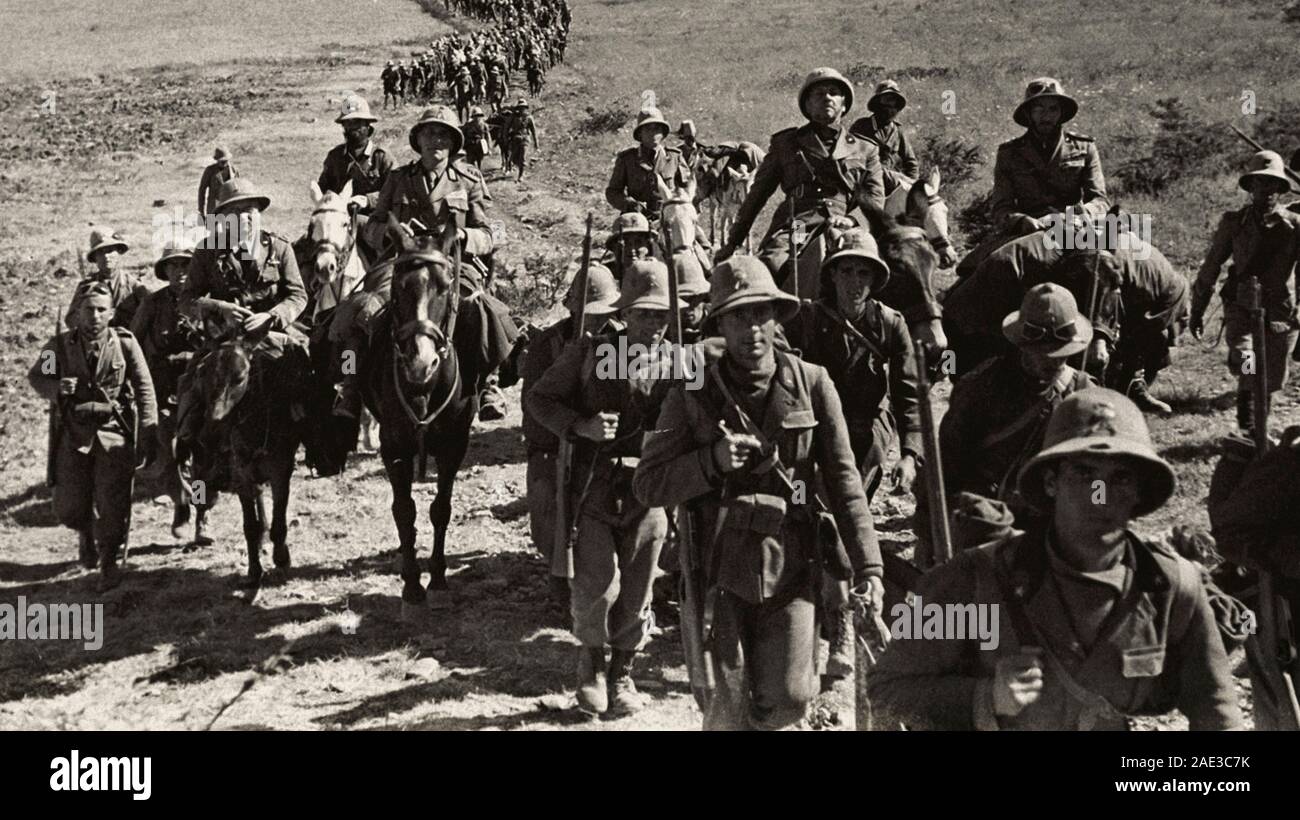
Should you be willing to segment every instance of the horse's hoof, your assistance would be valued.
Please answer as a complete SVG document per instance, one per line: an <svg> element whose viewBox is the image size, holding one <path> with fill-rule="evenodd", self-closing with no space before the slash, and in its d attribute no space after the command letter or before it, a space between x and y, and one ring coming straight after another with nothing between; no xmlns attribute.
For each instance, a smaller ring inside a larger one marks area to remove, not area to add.
<svg viewBox="0 0 1300 820"><path fill-rule="evenodd" d="M234 599L250 605L256 598L260 591L262 580L260 573L257 577L249 576L239 580L230 596Z"/></svg>
<svg viewBox="0 0 1300 820"><path fill-rule="evenodd" d="M451 591L445 588L438 589L430 588L426 594L427 605L430 611L441 611L451 609L453 602Z"/></svg>
<svg viewBox="0 0 1300 820"><path fill-rule="evenodd" d="M287 570L291 568L291 557L287 545L281 545L273 547L273 561L276 568L282 570Z"/></svg>

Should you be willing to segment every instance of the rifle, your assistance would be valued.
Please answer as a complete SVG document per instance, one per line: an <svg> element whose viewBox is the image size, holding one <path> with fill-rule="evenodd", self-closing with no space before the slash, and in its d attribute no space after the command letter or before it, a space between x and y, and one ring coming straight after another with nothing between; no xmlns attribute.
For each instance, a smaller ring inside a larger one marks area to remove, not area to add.
<svg viewBox="0 0 1300 820"><path fill-rule="evenodd" d="M555 521L550 572L552 576L567 579L574 578L573 539L577 527L576 510L573 522L569 521L568 497L570 489L573 448L573 442L567 437L561 435L556 455ZM576 291L581 294L570 341L581 340L584 334L585 315L589 292L589 271L594 220L594 214L588 211L580 265L574 285Z"/></svg>
<svg viewBox="0 0 1300 820"><path fill-rule="evenodd" d="M1267 150L1259 143L1234 125L1229 124L1229 127L1243 140L1254 148L1258 153ZM1283 162L1283 172L1294 182L1300 185L1300 175L1293 171Z"/></svg>
<svg viewBox="0 0 1300 820"><path fill-rule="evenodd" d="M938 432L931 403L931 385L927 369L923 363L927 361L927 343L918 339L914 346L916 360L920 365L917 369L918 402L923 440L926 495L928 501L933 562L937 565L951 560L953 553L948 517Z"/></svg>
<svg viewBox="0 0 1300 820"><path fill-rule="evenodd" d="M1294 643L1289 602L1277 593L1272 572L1261 566L1258 570L1258 634L1251 638L1256 641L1257 664L1270 685L1268 692L1257 692L1256 697L1277 712L1278 723L1284 723L1283 716L1289 713L1292 722L1279 728L1300 729L1300 702L1293 672L1297 658L1297 648ZM1254 373L1251 382L1253 397L1253 435L1256 459L1264 457L1272 445L1267 429L1270 396L1267 363L1267 338L1268 324L1262 300L1262 287L1257 277L1252 276L1245 282L1239 283L1238 288L1246 287L1246 306L1253 320Z"/></svg>
<svg viewBox="0 0 1300 820"><path fill-rule="evenodd" d="M1095 327L1098 307L1097 300L1100 284L1099 280L1101 256L1099 248L1095 256L1091 274L1090 287L1086 311L1089 323ZM1090 345L1083 350L1080 371L1086 372L1087 364L1090 356L1092 345ZM1108 216L1117 216L1119 212L1119 207L1116 203L1108 211Z"/></svg>
<svg viewBox="0 0 1300 820"><path fill-rule="evenodd" d="M66 406L66 398L57 392L54 398L49 405L49 424L48 428L46 481L49 488L57 485L57 473L56 466L58 449L63 433L63 417ZM55 319L55 342L59 349L56 355L56 380L60 380L61 376L57 364L60 359L66 360L62 335L63 331L62 314L56 310Z"/></svg>

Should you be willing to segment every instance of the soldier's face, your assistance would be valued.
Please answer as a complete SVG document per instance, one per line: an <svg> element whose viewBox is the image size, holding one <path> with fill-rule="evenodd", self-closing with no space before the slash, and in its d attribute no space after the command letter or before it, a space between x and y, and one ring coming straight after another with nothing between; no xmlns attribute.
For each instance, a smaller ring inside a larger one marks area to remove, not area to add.
<svg viewBox="0 0 1300 820"><path fill-rule="evenodd" d="M445 163L449 160L456 143L455 135L447 128L434 125L421 128L417 134L416 139L420 149L420 155L426 167L436 166Z"/></svg>
<svg viewBox="0 0 1300 820"><path fill-rule="evenodd" d="M829 81L815 83L808 91L805 105L807 116L813 121L824 125L831 124L838 120L844 112L846 99L843 89L838 83Z"/></svg>
<svg viewBox="0 0 1300 820"><path fill-rule="evenodd" d="M888 124L896 117L901 108L898 99L890 95L885 95L875 102L875 113L881 124Z"/></svg>
<svg viewBox="0 0 1300 820"><path fill-rule="evenodd" d="M832 270L838 307L848 318L856 319L864 312L871 293L874 280L872 267L867 260L852 258L846 258L836 262Z"/></svg>
<svg viewBox="0 0 1300 820"><path fill-rule="evenodd" d="M184 283L188 270L189 260L182 258L172 258L162 264L161 271L166 278L168 283L167 287L174 293L178 293L183 289Z"/></svg>
<svg viewBox="0 0 1300 820"><path fill-rule="evenodd" d="M80 306L79 327L91 338L98 336L107 329L113 312L110 298L105 295L96 295L83 298Z"/></svg>
<svg viewBox="0 0 1300 820"><path fill-rule="evenodd" d="M260 234L261 224L261 212L252 202L238 204L228 212L237 222L237 233L234 244L234 249L250 254Z"/></svg>
<svg viewBox="0 0 1300 820"><path fill-rule="evenodd" d="M1259 209L1270 210L1275 207L1281 194L1285 191L1287 186L1280 181L1256 178L1249 178L1247 183L1251 196L1253 205Z"/></svg>
<svg viewBox="0 0 1300 820"><path fill-rule="evenodd" d="M642 308L634 308L624 312L624 319L626 323L627 335L629 344L653 345L665 337L667 331L669 312L665 310Z"/></svg>
<svg viewBox="0 0 1300 820"><path fill-rule="evenodd" d="M650 125L639 129L637 136L641 145L647 148L655 148L662 144L662 143L668 132L662 126L656 125Z"/></svg>
<svg viewBox="0 0 1300 820"><path fill-rule="evenodd" d="M1045 384L1054 380L1064 365L1066 360L1062 358L1052 358L1038 351L1023 349L1019 351L1021 369L1040 383Z"/></svg>
<svg viewBox="0 0 1300 820"><path fill-rule="evenodd" d="M91 261L95 264L97 273L101 277L105 277L113 272L119 255L118 251L109 249L98 251L92 256Z"/></svg>
<svg viewBox="0 0 1300 820"><path fill-rule="evenodd" d="M1041 134L1047 134L1056 129L1060 122L1062 115L1060 103L1054 99L1043 99L1030 104L1028 112L1029 118L1035 130Z"/></svg>
<svg viewBox="0 0 1300 820"><path fill-rule="evenodd" d="M743 367L756 368L773 355L773 347L776 331L775 313L771 302L760 302L741 306L718 317L718 325L725 339L728 355Z"/></svg>
<svg viewBox="0 0 1300 820"><path fill-rule="evenodd" d="M681 316L683 325L692 329L697 329L702 323L705 317L707 308L707 295L699 295L701 296L691 297L686 299L688 306L682 310Z"/></svg>
<svg viewBox="0 0 1300 820"><path fill-rule="evenodd" d="M650 234L628 234L622 239L623 265L628 265L637 260L647 259L651 257L652 241Z"/></svg>
<svg viewBox="0 0 1300 820"><path fill-rule="evenodd" d="M1056 530L1086 536L1098 536L1125 529L1141 499L1139 472L1130 460L1109 456L1083 455L1064 459L1057 468L1043 471L1044 491L1053 501L1053 517Z"/></svg>
<svg viewBox="0 0 1300 820"><path fill-rule="evenodd" d="M352 149L363 147L370 136L371 132L371 126L367 122L354 120L343 123L343 134L346 142Z"/></svg>

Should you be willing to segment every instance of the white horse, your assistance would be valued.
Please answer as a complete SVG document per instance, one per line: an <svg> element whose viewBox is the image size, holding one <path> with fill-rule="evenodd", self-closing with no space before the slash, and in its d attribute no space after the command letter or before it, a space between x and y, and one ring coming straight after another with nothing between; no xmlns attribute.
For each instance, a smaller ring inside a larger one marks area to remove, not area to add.
<svg viewBox="0 0 1300 820"><path fill-rule="evenodd" d="M938 168L933 168L925 180L899 185L886 199L884 213L901 224L921 228L939 257L939 268L950 268L957 264L958 256L951 243L948 221L948 206L939 194L941 180Z"/></svg>

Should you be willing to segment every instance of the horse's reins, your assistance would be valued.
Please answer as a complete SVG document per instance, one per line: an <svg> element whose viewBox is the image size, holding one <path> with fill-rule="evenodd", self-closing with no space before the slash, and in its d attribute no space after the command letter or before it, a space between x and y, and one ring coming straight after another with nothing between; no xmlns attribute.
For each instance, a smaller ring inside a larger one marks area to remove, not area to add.
<svg viewBox="0 0 1300 820"><path fill-rule="evenodd" d="M338 273L342 274L351 258L356 246L357 234L355 218L350 216L347 233L348 239L346 244L341 246L329 239L316 240L313 249L314 257L319 256L323 250L331 250L339 261ZM355 283L346 294L341 292L341 276L336 276L330 287L334 294L336 304L341 304L343 300L354 293L363 285L365 280L364 276ZM312 218L322 213L337 213L338 211L328 208L318 208L310 214Z"/></svg>

